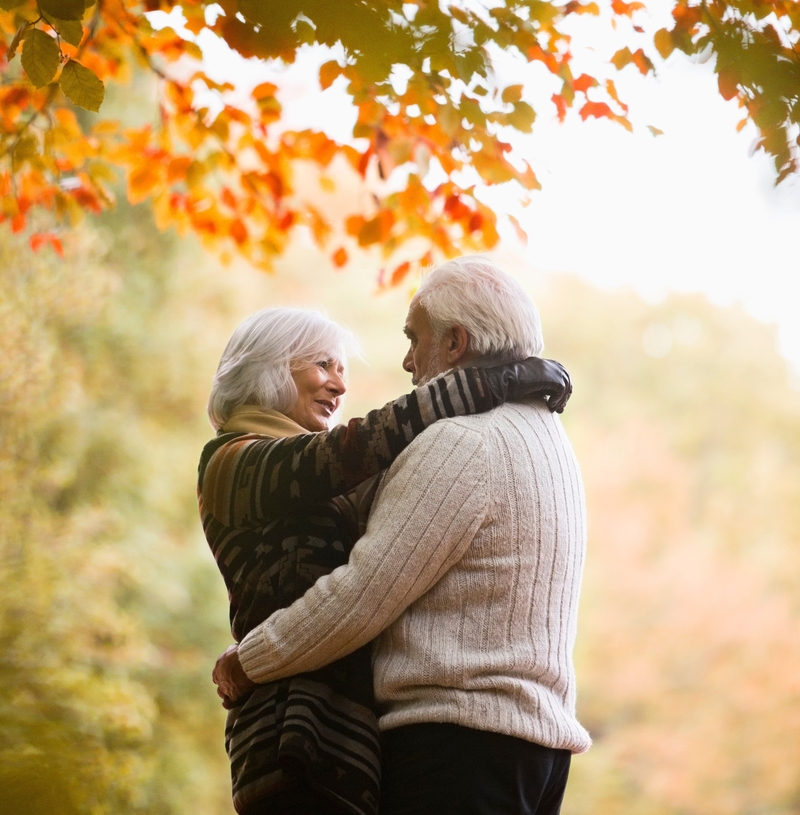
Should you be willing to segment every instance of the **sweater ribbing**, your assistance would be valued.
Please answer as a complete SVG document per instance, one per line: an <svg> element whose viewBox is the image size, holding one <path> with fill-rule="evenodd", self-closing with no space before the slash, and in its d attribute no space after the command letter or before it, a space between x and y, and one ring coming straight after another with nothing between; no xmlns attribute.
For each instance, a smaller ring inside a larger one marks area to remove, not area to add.
<svg viewBox="0 0 800 815"><path fill-rule="evenodd" d="M247 674L260 681L327 663L379 634L374 651L375 689L382 730L420 722L447 722L504 733L548 746L582 753L591 741L575 717L575 682L572 659L585 540L585 516L582 486L578 466L560 423L543 405L505 405L484 415L442 421L417 438L388 470L364 536L354 548L349 563L318 581L298 602L276 614L242 641L239 654Z"/></svg>

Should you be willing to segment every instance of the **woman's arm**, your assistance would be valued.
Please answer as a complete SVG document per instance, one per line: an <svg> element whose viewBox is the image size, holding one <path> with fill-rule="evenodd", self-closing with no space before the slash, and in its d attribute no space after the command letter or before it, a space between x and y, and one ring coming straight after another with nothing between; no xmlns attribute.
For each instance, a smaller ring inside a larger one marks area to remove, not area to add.
<svg viewBox="0 0 800 815"><path fill-rule="evenodd" d="M571 391L568 374L558 363L533 357L520 363L482 368L474 367L450 371L360 419L354 419L327 432L301 435L278 440L254 434L223 435L206 445L200 463L199 490L205 509L224 525L237 527L257 525L294 502L324 500L343 493L389 466L414 438L438 419L485 412L510 399L534 395L549 396L551 410L562 410Z"/></svg>

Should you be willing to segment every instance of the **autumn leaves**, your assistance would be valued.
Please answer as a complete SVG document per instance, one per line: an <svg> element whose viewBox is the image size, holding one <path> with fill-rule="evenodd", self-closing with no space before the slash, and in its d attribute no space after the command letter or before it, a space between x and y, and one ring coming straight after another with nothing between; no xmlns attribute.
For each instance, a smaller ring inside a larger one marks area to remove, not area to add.
<svg viewBox="0 0 800 815"><path fill-rule="evenodd" d="M40 0L35 6L39 16L21 23L5 57L9 62L13 59L21 41L22 47L21 62L28 79L35 88L43 88L55 80L67 98L75 105L95 112L99 109L104 97L104 85L94 72L80 63L76 57L83 38L82 20L86 11L83 0ZM21 0L4 0L3 7L11 10L23 5ZM94 0L89 0L88 7L94 5ZM63 64L60 75L56 75Z"/></svg>

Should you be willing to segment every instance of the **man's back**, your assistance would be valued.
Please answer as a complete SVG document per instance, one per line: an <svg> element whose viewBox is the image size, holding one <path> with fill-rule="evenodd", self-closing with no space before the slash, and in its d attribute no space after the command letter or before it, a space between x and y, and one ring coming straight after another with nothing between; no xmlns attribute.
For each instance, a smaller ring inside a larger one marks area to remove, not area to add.
<svg viewBox="0 0 800 815"><path fill-rule="evenodd" d="M395 545L402 547L420 534L413 524L433 525L435 535L460 555L439 574L438 580L378 637L375 654L375 688L382 710L381 726L383 730L423 722L445 722L517 737L546 746L582 753L591 744L588 735L575 718L575 682L571 657L575 636L578 599L585 544L585 515L582 482L576 460L559 420L540 403L508 404L481 416L439 422L414 442L388 472L369 525L398 523ZM409 480L428 483L431 505L442 508L430 518L423 507L404 506ZM473 515L469 540L452 545L453 513ZM456 479L443 482L436 474L450 458L462 456L469 451ZM383 534L395 533L381 526ZM411 517L412 527L402 520Z"/></svg>

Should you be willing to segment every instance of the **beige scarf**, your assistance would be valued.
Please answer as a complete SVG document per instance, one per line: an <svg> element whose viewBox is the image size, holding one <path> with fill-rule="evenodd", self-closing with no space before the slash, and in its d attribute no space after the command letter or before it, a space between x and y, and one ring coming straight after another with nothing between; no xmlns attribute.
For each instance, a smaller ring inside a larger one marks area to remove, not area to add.
<svg viewBox="0 0 800 815"><path fill-rule="evenodd" d="M282 413L272 409L263 409L253 405L243 405L234 409L231 416L220 429L220 433L235 432L255 433L276 438L283 438L310 433L308 431Z"/></svg>

